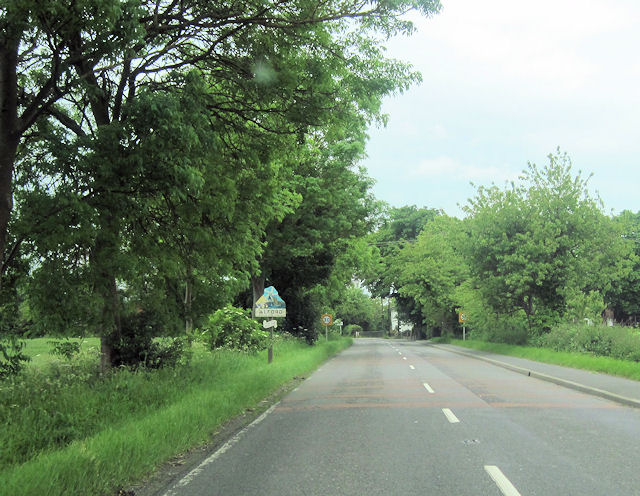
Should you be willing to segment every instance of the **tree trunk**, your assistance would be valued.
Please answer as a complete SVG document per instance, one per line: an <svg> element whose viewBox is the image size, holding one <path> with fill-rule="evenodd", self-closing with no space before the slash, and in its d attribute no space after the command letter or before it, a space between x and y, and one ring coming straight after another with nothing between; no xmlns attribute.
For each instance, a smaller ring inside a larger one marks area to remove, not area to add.
<svg viewBox="0 0 640 496"><path fill-rule="evenodd" d="M121 334L121 311L120 298L117 287L116 270L119 248L119 228L117 219L109 213L103 212L101 216L100 231L96 239L96 245L93 251L90 262L93 266L94 281L96 293L100 295L102 300L102 319L100 332L101 340L101 366L103 371L111 367L113 363L113 348L112 343L119 341Z"/></svg>
<svg viewBox="0 0 640 496"><path fill-rule="evenodd" d="M188 263L187 266L185 286L184 306L185 320L185 333L190 343L191 341L191 333L193 329L193 317L192 313L193 287L192 280L193 282L193 270L190 263Z"/></svg>
<svg viewBox="0 0 640 496"><path fill-rule="evenodd" d="M252 304L252 317L253 315L254 309L256 305L257 300L263 295L264 291L265 282L265 278L262 274L258 276L251 276L252 293L253 297Z"/></svg>
<svg viewBox="0 0 640 496"><path fill-rule="evenodd" d="M9 223L13 206L12 185L16 154L19 141L19 136L17 110L17 52L18 46L17 41L5 39L0 47L0 290L2 286L2 275L5 270L5 257Z"/></svg>
<svg viewBox="0 0 640 496"><path fill-rule="evenodd" d="M5 263L7 247L8 226L11 216L13 206L12 189L14 162L16 154L17 144L5 136L0 136L0 290L2 287L2 276L6 270Z"/></svg>

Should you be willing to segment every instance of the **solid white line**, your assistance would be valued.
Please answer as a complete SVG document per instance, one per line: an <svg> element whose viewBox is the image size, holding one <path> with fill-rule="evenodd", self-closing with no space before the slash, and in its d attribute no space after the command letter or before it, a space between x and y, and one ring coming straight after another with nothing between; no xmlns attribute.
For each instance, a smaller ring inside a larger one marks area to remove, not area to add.
<svg viewBox="0 0 640 496"><path fill-rule="evenodd" d="M415 370L415 367L413 365L409 365L410 369Z"/></svg>
<svg viewBox="0 0 640 496"><path fill-rule="evenodd" d="M447 418L450 423L460 423L459 419L455 416L451 410L447 408L443 408L442 410L444 414Z"/></svg>
<svg viewBox="0 0 640 496"><path fill-rule="evenodd" d="M235 435L221 447L197 466L197 467L187 474L170 489L163 496L176 496L178 488L186 486L197 476L204 470L206 466L212 463L231 448L243 437L246 432L261 422L278 406L280 401L272 406L243 429Z"/></svg>
<svg viewBox="0 0 640 496"><path fill-rule="evenodd" d="M484 467L486 471L497 485L501 491L505 496L522 496L518 491L507 478L497 466L490 466L488 465Z"/></svg>
<svg viewBox="0 0 640 496"><path fill-rule="evenodd" d="M432 389L428 383L423 383L423 385L428 392L432 394L434 394L434 390Z"/></svg>

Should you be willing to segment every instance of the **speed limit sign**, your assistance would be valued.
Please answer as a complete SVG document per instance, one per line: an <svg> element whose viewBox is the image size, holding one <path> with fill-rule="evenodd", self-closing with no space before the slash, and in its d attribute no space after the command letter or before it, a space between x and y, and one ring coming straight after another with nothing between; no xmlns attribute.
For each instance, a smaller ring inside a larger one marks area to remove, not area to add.
<svg viewBox="0 0 640 496"><path fill-rule="evenodd" d="M322 324L325 326L331 326L333 323L333 318L331 314L324 314L321 316Z"/></svg>

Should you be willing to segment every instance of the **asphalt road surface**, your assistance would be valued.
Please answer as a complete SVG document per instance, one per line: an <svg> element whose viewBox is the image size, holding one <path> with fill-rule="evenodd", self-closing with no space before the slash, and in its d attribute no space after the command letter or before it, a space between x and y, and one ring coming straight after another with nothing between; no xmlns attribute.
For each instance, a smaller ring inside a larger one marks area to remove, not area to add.
<svg viewBox="0 0 640 496"><path fill-rule="evenodd" d="M359 339L352 347L332 359L271 410L203 463L200 467L166 492L166 496L245 495L495 495L499 496L640 495L640 410L591 396L421 343L375 339Z"/></svg>

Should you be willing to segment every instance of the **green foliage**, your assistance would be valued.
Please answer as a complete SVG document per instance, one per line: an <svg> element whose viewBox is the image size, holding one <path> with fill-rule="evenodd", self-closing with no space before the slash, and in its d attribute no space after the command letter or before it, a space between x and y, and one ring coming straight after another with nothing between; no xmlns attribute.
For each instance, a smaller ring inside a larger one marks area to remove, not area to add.
<svg viewBox="0 0 640 496"><path fill-rule="evenodd" d="M521 177L521 182L504 189L479 187L477 195L467 206L469 238L465 246L470 267L483 300L496 314L505 315L524 312L530 337L534 337L549 330L564 316L569 298L575 300L579 292L606 291L615 275L624 270L623 260L629 251L613 222L603 215L598 201L589 196L586 179L572 173L570 161L566 154L549 155L549 164L541 169L531 163Z"/></svg>
<svg viewBox="0 0 640 496"><path fill-rule="evenodd" d="M396 274L396 290L400 296L413 300L419 307L424 322L430 329L429 336L435 328L440 331L451 330L457 321L456 306L456 288L467 280L469 272L466 262L460 253L460 244L463 234L461 221L444 215L440 215L424 225L420 233L414 243L406 244L396 251L389 264L390 270Z"/></svg>
<svg viewBox="0 0 640 496"><path fill-rule="evenodd" d="M71 360L79 354L81 349L81 344L77 341L73 341L68 340L64 341L49 341L49 343L52 347L51 352L53 355L61 357L69 361Z"/></svg>
<svg viewBox="0 0 640 496"><path fill-rule="evenodd" d="M357 333L361 333L363 332L363 328L359 325L355 324L349 324L344 327L343 332L345 335L350 336L356 336Z"/></svg>
<svg viewBox="0 0 640 496"><path fill-rule="evenodd" d="M565 314L567 318L571 319L575 322L580 322L587 321L596 322L600 320L602 314L606 307L602 294L598 291L590 291L588 292L578 291L572 294L567 292L566 302L567 308Z"/></svg>
<svg viewBox="0 0 640 496"><path fill-rule="evenodd" d="M623 360L640 361L640 332L636 329L625 327L615 326L575 324L565 324L554 328L547 334L537 339L537 344L558 351L587 353L597 356L606 356Z"/></svg>
<svg viewBox="0 0 640 496"><path fill-rule="evenodd" d="M358 325L360 331L377 331L383 329L383 313L385 321L387 317L387 310L381 308L379 299L372 299L369 295L365 294L361 288L351 286L337 295L339 299L335 307L335 316L343 321L345 329L352 325Z"/></svg>
<svg viewBox="0 0 640 496"><path fill-rule="evenodd" d="M110 336L107 342L112 348L112 365L117 366L154 368L173 367L183 359L188 358L185 345L185 337L160 339L154 339L163 333L162 325L156 320L154 315L143 311L139 311L122 318L120 334Z"/></svg>
<svg viewBox="0 0 640 496"><path fill-rule="evenodd" d="M371 217L375 212L377 205L370 192L372 181L355 163L362 157L365 138L360 124L350 127L344 122L340 122L330 135L315 135L297 148L299 152L291 158L297 162L290 184L294 192L302 199L301 203L281 219L273 222L266 228L266 246L260 265L262 276L280 290L288 308L285 326L291 332L300 327L311 330L315 327L323 306L331 302L332 294L319 294L317 287L326 286L334 293L349 282L358 268L354 267L356 259L365 260L372 254L368 247L354 240L368 233L371 226Z"/></svg>
<svg viewBox="0 0 640 496"><path fill-rule="evenodd" d="M312 329L305 292L331 281L337 260L353 239L367 231L375 203L368 190L372 183L356 164L364 155L366 125L381 118L382 97L404 89L421 78L406 64L384 58L383 40L394 34L411 32L413 24L402 17L412 9L431 16L441 8L437 0L355 2L339 3L299 0L290 3L251 1L223 5L217 2L78 1L70 9L63 1L7 3L4 20L7 61L13 55L19 64L11 69L19 82L4 94L20 116L0 121L0 134L17 142L0 160L12 184L2 184L2 191L15 191L15 211L0 205L0 263L21 264L35 331L61 335L98 334L118 350L110 359L113 364L150 360L145 345L134 344L129 314L136 306L155 316L169 334L176 334L180 320L187 331L202 322L210 311L230 301L251 275L261 272L279 287L292 287L289 297L304 314L291 314L287 327ZM20 134L34 128L27 140L14 140L17 128ZM8 239L4 220L12 217ZM18 293L8 296L20 304Z"/></svg>
<svg viewBox="0 0 640 496"><path fill-rule="evenodd" d="M640 317L640 212L635 213L624 211L614 219L620 230L623 238L629 246L630 253L626 261L628 270L624 272L619 272L614 276L614 281L604 295L605 302L614 312L616 320L631 325L635 325Z"/></svg>
<svg viewBox="0 0 640 496"><path fill-rule="evenodd" d="M377 266L366 275L365 280L368 287L374 296L380 297L393 296L400 320L413 323L415 335L426 335L423 331L424 318L420 303L409 296L405 296L399 293L398 288L402 285L399 280L397 260L402 247L415 241L425 225L426 225L442 213L438 210L411 206L396 208L391 208L386 211L376 232L369 236L369 242L378 248L379 256Z"/></svg>
<svg viewBox="0 0 640 496"><path fill-rule="evenodd" d="M0 380L17 375L24 367L25 363L31 359L23 353L24 341L20 341L14 336L0 336Z"/></svg>
<svg viewBox="0 0 640 496"><path fill-rule="evenodd" d="M210 338L209 344L211 349L226 349L246 352L252 354L256 353L267 348L269 344L269 333L263 330L260 324L249 316L249 312L242 309L233 307L228 305L212 314L209 318L206 324L206 330L209 334Z"/></svg>

